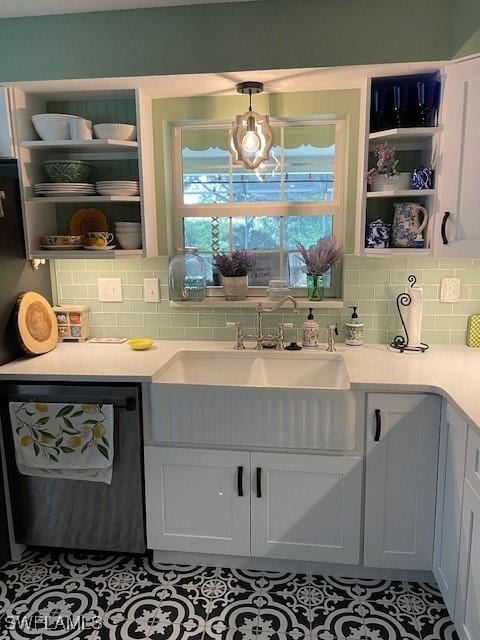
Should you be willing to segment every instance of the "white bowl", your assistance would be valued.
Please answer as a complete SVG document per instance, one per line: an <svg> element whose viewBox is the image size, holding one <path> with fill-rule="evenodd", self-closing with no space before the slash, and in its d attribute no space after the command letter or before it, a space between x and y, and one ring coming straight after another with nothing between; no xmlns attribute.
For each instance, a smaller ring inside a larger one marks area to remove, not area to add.
<svg viewBox="0 0 480 640"><path fill-rule="evenodd" d="M65 114L35 114L31 118L34 128L42 140L50 141L69 140L70 138L70 121L81 119L79 117Z"/></svg>
<svg viewBox="0 0 480 640"><path fill-rule="evenodd" d="M116 237L122 248L131 250L136 249L140 249L142 246L142 239L141 234L133 234L117 233Z"/></svg>
<svg viewBox="0 0 480 640"><path fill-rule="evenodd" d="M104 139L129 140L136 140L136 125L113 123L101 123L93 126L95 138Z"/></svg>

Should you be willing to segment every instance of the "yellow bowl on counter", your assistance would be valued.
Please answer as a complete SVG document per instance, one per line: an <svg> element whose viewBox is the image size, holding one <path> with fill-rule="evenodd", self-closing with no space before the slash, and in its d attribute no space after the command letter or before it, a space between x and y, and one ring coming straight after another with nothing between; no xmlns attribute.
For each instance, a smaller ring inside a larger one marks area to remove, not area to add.
<svg viewBox="0 0 480 640"><path fill-rule="evenodd" d="M154 339L142 338L136 338L128 340L129 346L134 350L146 350L150 348L154 343Z"/></svg>

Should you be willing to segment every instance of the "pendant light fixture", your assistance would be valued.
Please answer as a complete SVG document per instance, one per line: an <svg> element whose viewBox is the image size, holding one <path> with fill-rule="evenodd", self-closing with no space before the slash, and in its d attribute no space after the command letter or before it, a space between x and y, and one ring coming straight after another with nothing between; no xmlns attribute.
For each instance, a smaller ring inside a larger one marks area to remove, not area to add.
<svg viewBox="0 0 480 640"><path fill-rule="evenodd" d="M262 116L252 110L252 96L263 92L263 82L243 82L236 85L237 92L249 96L249 108L247 112L236 117L229 135L229 148L236 164L242 164L249 169L256 169L263 162L269 159L269 153L273 144L273 133L269 123L269 115Z"/></svg>

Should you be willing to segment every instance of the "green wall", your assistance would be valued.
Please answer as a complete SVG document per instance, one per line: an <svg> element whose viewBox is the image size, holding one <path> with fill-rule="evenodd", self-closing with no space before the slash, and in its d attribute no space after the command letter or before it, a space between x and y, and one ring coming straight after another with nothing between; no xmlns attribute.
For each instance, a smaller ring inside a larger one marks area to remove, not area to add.
<svg viewBox="0 0 480 640"><path fill-rule="evenodd" d="M480 0L453 0L451 4L452 45L452 57L456 58L471 55L480 52Z"/></svg>
<svg viewBox="0 0 480 640"><path fill-rule="evenodd" d="M450 0L405 0L388 3L383 0L333 0L260 0L250 3L201 5L6 19L0 20L0 81L36 80L230 71L255 69L333 66L446 59L450 57Z"/></svg>
<svg viewBox="0 0 480 640"><path fill-rule="evenodd" d="M265 94L255 97L253 106L259 113L269 113L272 119L318 116L345 118L347 122L347 181L345 207L346 220L345 249L347 253L353 253L358 149L360 90L356 89L330 91ZM171 186L170 159L170 123L203 120L220 120L231 121L236 113L244 112L247 106L245 96L227 96L225 97L201 97L185 99L172 99L154 100L153 105L153 115L157 208L159 230L159 253L164 256L168 251L168 239L170 235ZM170 248L174 246L170 240Z"/></svg>

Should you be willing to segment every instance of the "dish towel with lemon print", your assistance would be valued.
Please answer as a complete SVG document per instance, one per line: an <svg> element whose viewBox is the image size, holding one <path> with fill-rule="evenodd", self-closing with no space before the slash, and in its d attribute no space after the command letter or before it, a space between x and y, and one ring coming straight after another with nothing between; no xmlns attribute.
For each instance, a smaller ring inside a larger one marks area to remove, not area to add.
<svg viewBox="0 0 480 640"><path fill-rule="evenodd" d="M15 447L17 467L23 475L81 480L111 484L114 450L114 441L113 437L114 421L113 405L103 404L28 403L22 402L10 402L9 409Z"/></svg>

